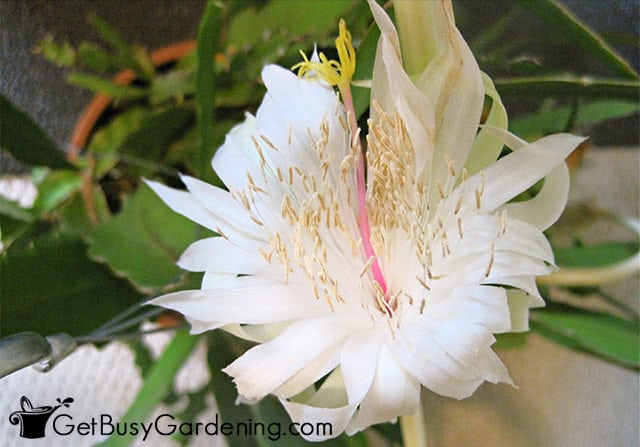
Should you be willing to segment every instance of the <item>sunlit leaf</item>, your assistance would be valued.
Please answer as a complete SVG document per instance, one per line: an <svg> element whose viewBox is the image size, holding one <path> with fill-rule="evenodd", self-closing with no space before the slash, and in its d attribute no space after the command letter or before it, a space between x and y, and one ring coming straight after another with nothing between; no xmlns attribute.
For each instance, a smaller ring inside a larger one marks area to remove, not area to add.
<svg viewBox="0 0 640 447"><path fill-rule="evenodd" d="M267 40L274 34L284 32L291 36L304 35L309 39L321 34L329 32L335 32L339 19L345 16L357 3L353 1L335 0L327 0L304 3L304 10L293 5L291 1L285 0L272 0L259 9L248 8L236 16L229 27L228 39L228 45L237 48L253 45L262 39Z"/></svg>
<svg viewBox="0 0 640 447"><path fill-rule="evenodd" d="M10 217L18 221L28 223L33 221L34 217L32 213L28 210L22 207L16 202L12 201L0 196L0 216Z"/></svg>
<svg viewBox="0 0 640 447"><path fill-rule="evenodd" d="M495 335L497 341L493 346L493 348L498 349L507 349L517 347L522 347L526 345L528 339L529 333L527 332L515 332L511 333L504 333Z"/></svg>
<svg viewBox="0 0 640 447"><path fill-rule="evenodd" d="M146 185L142 184L128 200L119 214L109 221L94 230L90 235L91 244L89 253L93 258L105 263L118 275L127 279L144 293L153 293L171 285L181 283L184 272L174 264L187 246L197 238L199 230L197 225L182 216L175 213L162 202Z"/></svg>
<svg viewBox="0 0 640 447"><path fill-rule="evenodd" d="M8 249L16 238L29 228L36 218L32 212L22 207L17 203L0 196L0 239L2 243L0 253Z"/></svg>
<svg viewBox="0 0 640 447"><path fill-rule="evenodd" d="M59 170L48 172L45 179L37 184L38 194L32 208L33 213L38 216L49 212L78 192L82 188L83 180L81 173L75 171Z"/></svg>

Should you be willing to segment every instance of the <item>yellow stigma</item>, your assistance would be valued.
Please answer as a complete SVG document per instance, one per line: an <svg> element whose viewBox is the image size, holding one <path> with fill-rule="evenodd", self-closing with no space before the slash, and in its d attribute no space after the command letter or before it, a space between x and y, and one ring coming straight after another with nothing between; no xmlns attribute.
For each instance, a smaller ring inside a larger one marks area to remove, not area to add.
<svg viewBox="0 0 640 447"><path fill-rule="evenodd" d="M329 60L322 52L318 56L321 61L310 61L305 54L301 51L304 61L299 63L292 67L293 70L298 70L298 76L308 79L322 79L333 86L344 87L349 85L355 71L355 50L352 44L352 38L351 34L346 28L345 21L341 19L339 25L339 35L335 40L339 61Z"/></svg>

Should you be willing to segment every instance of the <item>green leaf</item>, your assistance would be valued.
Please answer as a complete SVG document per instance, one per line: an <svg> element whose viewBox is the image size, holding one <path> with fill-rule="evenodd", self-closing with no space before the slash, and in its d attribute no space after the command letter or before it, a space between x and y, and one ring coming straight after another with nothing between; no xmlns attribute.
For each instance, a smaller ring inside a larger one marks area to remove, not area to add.
<svg viewBox="0 0 640 447"><path fill-rule="evenodd" d="M369 30L357 49L356 56L356 69L353 80L372 80L373 68L377 46L380 35L380 31L377 26L372 26ZM356 114L359 118L368 108L370 103L370 88L354 87L352 93Z"/></svg>
<svg viewBox="0 0 640 447"><path fill-rule="evenodd" d="M172 211L145 184L141 184L137 191L130 197L119 214L93 231L89 236L92 242L88 253L94 258L105 263L120 276L126 278L141 292L150 294L181 282L185 273L174 264L187 246L195 240L201 230L196 224Z"/></svg>
<svg viewBox="0 0 640 447"><path fill-rule="evenodd" d="M187 173L195 173L202 169L197 160L197 156L199 149L199 140L196 129L190 129L181 139L177 141L170 147L168 152L163 160L165 164L179 166L181 171ZM238 122L225 119L218 119L214 125L213 134L213 147L219 147L223 142L227 134L230 130ZM221 187L222 183L213 170L209 163L199 179Z"/></svg>
<svg viewBox="0 0 640 447"><path fill-rule="evenodd" d="M129 51L129 45L125 38L114 28L105 21L96 15L93 14L88 17L88 21L96 30L100 35L104 41L110 45L115 50L122 53L125 53Z"/></svg>
<svg viewBox="0 0 640 447"><path fill-rule="evenodd" d="M87 148L88 151L95 155L97 162L94 175L98 179L105 175L119 160L118 152L127 137L139 129L142 121L151 114L150 110L139 107L129 108L120 113L107 124L93 135Z"/></svg>
<svg viewBox="0 0 640 447"><path fill-rule="evenodd" d="M68 42L56 43L52 35L48 34L40 41L37 48L37 52L41 54L44 58L60 67L70 67L74 65L76 61L76 53L74 48Z"/></svg>
<svg viewBox="0 0 640 447"><path fill-rule="evenodd" d="M159 75L153 78L150 85L149 96L150 103L155 106L171 100L175 100L181 102L187 96L195 94L195 81L194 72L190 70L173 69L164 74Z"/></svg>
<svg viewBox="0 0 640 447"><path fill-rule="evenodd" d="M185 331L180 331L169 344L158 361L152 367L132 405L119 422L128 425L133 422L147 421L153 410L171 390L174 378L197 344L199 337L190 335ZM101 447L125 447L130 445L135 438L132 434L128 433L124 435L112 435L105 441L97 445Z"/></svg>
<svg viewBox="0 0 640 447"><path fill-rule="evenodd" d="M196 54L197 60L196 83L196 95L197 127L200 140L200 147L197 159L200 167L196 173L200 176L209 164L209 160L214 151L213 145L213 128L215 117L215 85L216 79L214 57L217 50L220 36L222 11L216 2L209 0L205 9L198 33Z"/></svg>
<svg viewBox="0 0 640 447"><path fill-rule="evenodd" d="M388 441L389 445L394 446L399 445L397 446L403 445L403 442L401 430L400 423L391 424L387 423L385 424L378 424L373 426L372 428Z"/></svg>
<svg viewBox="0 0 640 447"><path fill-rule="evenodd" d="M154 67L146 51L142 48L130 45L118 31L96 15L91 15L88 20L96 29L104 40L114 49L119 60L122 68L129 68L133 70L140 79L148 80L151 79L154 73Z"/></svg>
<svg viewBox="0 0 640 447"><path fill-rule="evenodd" d="M2 286L2 311L0 315L0 330L3 335L24 331L33 331L43 334L66 332L73 335L80 335L88 333L95 329L97 325L120 312L139 300L140 296L125 282L113 277L105 267L88 259L85 244L77 238L62 236L35 241L30 248L22 252L10 252L0 258L0 282Z"/></svg>
<svg viewBox="0 0 640 447"><path fill-rule="evenodd" d="M35 218L32 213L28 210L20 206L17 202L9 200L2 196L0 196L0 215L10 217L18 221L28 223L32 222Z"/></svg>
<svg viewBox="0 0 640 447"><path fill-rule="evenodd" d="M62 203L74 195L82 188L83 182L82 174L75 171L57 170L55 171L50 171L44 179L37 186L38 194L32 208L34 215L40 216L53 210Z"/></svg>
<svg viewBox="0 0 640 447"><path fill-rule="evenodd" d="M254 417L248 405L243 404L236 405L237 392L230 376L220 371L246 350L248 344L220 331L209 332L208 359L211 375L210 383L217 403L221 421L220 423L231 423L246 422ZM256 439L249 437L227 436L226 441L230 447L258 447L259 444Z"/></svg>
<svg viewBox="0 0 640 447"><path fill-rule="evenodd" d="M532 2L527 0L524 4L528 13L535 14L549 24L552 30L561 34L564 41L576 45L601 62L613 72L628 79L638 79L638 75L630 65L594 31L585 24L562 4L555 0L537 0Z"/></svg>
<svg viewBox="0 0 640 447"><path fill-rule="evenodd" d="M136 164L140 169L136 169L136 176L151 176L159 166L170 145L180 138L193 122L194 118L193 111L183 107L172 107L144 117L140 120L138 129L130 133L123 142L119 152L134 155ZM128 159L122 159L125 163Z"/></svg>
<svg viewBox="0 0 640 447"><path fill-rule="evenodd" d="M517 347L521 347L525 346L529 336L529 332L520 332L516 333L515 332L509 333L496 334L496 344L492 345L496 349L508 349Z"/></svg>
<svg viewBox="0 0 640 447"><path fill-rule="evenodd" d="M357 2L340 0L324 0L320 2L305 2L303 11L300 7L293 7L290 0L272 0L259 9L248 8L238 14L230 24L227 40L229 47L240 48L254 45L261 41L270 39L273 34L284 33L290 36L303 35L312 42L314 37L336 31L339 19L347 15L352 8L358 4Z"/></svg>
<svg viewBox="0 0 640 447"><path fill-rule="evenodd" d="M31 211L23 208L15 202L6 199L0 195L0 239L2 244L0 247L0 252L4 252L13 242L17 238L34 222L35 217Z"/></svg>
<svg viewBox="0 0 640 447"><path fill-rule="evenodd" d="M147 377L155 362L151 351L149 347L141 337L125 341L134 354L135 363L143 379Z"/></svg>
<svg viewBox="0 0 640 447"><path fill-rule="evenodd" d="M549 110L545 108L532 114L512 120L510 127L512 132L526 139L566 131L566 127L572 117L572 107L564 106ZM629 116L640 111L640 104L636 101L610 100L600 100L577 106L578 110L575 118L574 127L582 129L605 121Z"/></svg>
<svg viewBox="0 0 640 447"><path fill-rule="evenodd" d="M94 43L84 41L80 44L77 50L78 60L79 63L88 68L99 73L106 73L115 71L122 67L118 58L118 57L108 53Z"/></svg>
<svg viewBox="0 0 640 447"><path fill-rule="evenodd" d="M4 95L0 95L0 148L7 151L17 160L29 166L46 166L54 168L74 169L74 166L67 161L63 153L38 125L26 114L13 105Z"/></svg>
<svg viewBox="0 0 640 447"><path fill-rule="evenodd" d="M546 309L531 311L531 329L540 334L568 347L587 352L609 361L616 363L628 368L640 369L640 324L636 321L631 321L609 314L587 311L566 305L550 304Z"/></svg>
<svg viewBox="0 0 640 447"><path fill-rule="evenodd" d="M84 237L88 234L95 228L95 224L91 221L87 213L85 202L81 195L77 194L72 199L57 210L57 224L59 229L66 233ZM107 204L103 190L96 184L91 185L93 196L93 209L96 213L99 222L105 222L111 218L111 214Z"/></svg>
<svg viewBox="0 0 640 447"><path fill-rule="evenodd" d="M557 76L524 77L512 78L499 78L494 80L497 89L502 96L507 95L532 97L551 96L569 98L577 96L587 98L603 98L612 99L616 98L637 101L640 90L640 82L633 80L602 79L589 77L581 77L570 75L561 75Z"/></svg>
<svg viewBox="0 0 640 447"><path fill-rule="evenodd" d="M567 267L601 267L623 261L638 252L638 244L628 243L605 243L592 246L579 246L568 248L554 248L554 254L556 263L560 266Z"/></svg>
<svg viewBox="0 0 640 447"><path fill-rule="evenodd" d="M80 73L70 73L66 79L69 83L78 87L86 89L95 93L103 93L111 97L115 100L132 100L144 98L149 93L147 88L125 85L116 84L110 80L105 79L91 75Z"/></svg>

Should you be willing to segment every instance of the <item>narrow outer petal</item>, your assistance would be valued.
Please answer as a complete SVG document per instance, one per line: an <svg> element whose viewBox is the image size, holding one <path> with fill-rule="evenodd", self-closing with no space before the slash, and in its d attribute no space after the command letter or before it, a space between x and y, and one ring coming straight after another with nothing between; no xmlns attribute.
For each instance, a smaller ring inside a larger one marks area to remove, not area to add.
<svg viewBox="0 0 640 447"><path fill-rule="evenodd" d="M585 138L567 134L555 134L538 140L504 157L477 174L471 177L460 186L466 190L467 194L473 197L473 191L482 189L481 185L484 180L485 186L479 211L483 213L491 213L520 193L526 190L560 164Z"/></svg>
<svg viewBox="0 0 640 447"><path fill-rule="evenodd" d="M432 175L438 178L442 170L447 168L441 155L447 154L458 170L463 165L476 134L484 99L484 88L479 68L470 50L456 27L451 1L430 1L420 2L402 0L394 2L400 36L400 42L407 71L415 80L416 86L427 94L435 108L437 132L436 147L441 154L434 158L434 171Z"/></svg>

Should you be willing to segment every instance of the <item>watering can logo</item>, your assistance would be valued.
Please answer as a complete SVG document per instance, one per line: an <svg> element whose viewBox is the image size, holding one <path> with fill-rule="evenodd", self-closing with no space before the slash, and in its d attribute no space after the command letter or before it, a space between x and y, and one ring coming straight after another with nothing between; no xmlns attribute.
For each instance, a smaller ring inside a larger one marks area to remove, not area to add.
<svg viewBox="0 0 640 447"><path fill-rule="evenodd" d="M70 403L74 401L72 398L68 397L63 400L57 399L57 406L46 406L34 407L31 402L26 396L22 396L20 400L21 410L10 413L9 420L12 425L20 425L20 437L32 439L41 438L45 437L45 431L46 425L53 412L63 406L68 408Z"/></svg>

